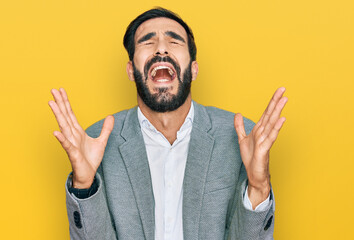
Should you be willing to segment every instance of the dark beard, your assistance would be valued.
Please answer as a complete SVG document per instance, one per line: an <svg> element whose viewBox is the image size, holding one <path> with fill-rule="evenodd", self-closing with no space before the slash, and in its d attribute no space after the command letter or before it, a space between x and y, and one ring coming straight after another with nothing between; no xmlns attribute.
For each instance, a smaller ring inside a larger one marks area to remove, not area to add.
<svg viewBox="0 0 354 240"><path fill-rule="evenodd" d="M191 61L184 72L182 82L180 76L180 67L168 56L163 58L156 56L149 61L144 68L145 80L143 80L143 75L135 66L133 61L133 65L134 75L137 91L140 97L143 101L150 109L154 111L163 113L164 112L173 111L177 109L182 105L183 105L188 96L190 92L192 78L191 67ZM158 88L158 93L154 94L151 94L148 88L146 83L149 69L154 62L170 62L174 67L177 73L177 78L179 82L177 93L175 96L169 93L169 89L165 87L161 88Z"/></svg>

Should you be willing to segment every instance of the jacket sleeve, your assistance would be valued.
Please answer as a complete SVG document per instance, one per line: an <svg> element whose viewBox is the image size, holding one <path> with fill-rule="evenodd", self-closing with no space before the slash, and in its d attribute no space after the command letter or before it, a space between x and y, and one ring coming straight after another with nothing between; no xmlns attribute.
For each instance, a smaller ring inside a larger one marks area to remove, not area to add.
<svg viewBox="0 0 354 240"><path fill-rule="evenodd" d="M104 184L101 176L98 170L96 176L98 187L97 192L88 198L82 199L77 198L74 194L70 193L68 189L71 187L72 181L72 174L69 175L66 184L66 200L67 212L69 221L70 239L75 240L116 240L117 236L111 218L107 204Z"/></svg>
<svg viewBox="0 0 354 240"><path fill-rule="evenodd" d="M242 165L236 191L236 205L234 214L232 218L229 230L227 240L269 240L273 239L274 225L274 216L275 206L274 197L272 188L270 194L270 199L271 203L268 208L263 211L254 211L246 209L243 203L243 197L247 184L247 176L243 163Z"/></svg>

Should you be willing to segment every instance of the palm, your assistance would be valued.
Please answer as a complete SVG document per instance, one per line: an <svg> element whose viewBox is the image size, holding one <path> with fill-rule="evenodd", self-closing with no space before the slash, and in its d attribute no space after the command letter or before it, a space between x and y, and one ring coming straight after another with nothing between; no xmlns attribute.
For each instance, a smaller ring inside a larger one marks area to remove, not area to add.
<svg viewBox="0 0 354 240"><path fill-rule="evenodd" d="M249 184L256 187L260 187L269 183L269 152L271 147L276 139L281 128L286 118L280 118L281 112L287 102L287 98L282 96L285 90L284 88L279 88L273 96L267 108L258 122L254 127L249 135L246 135L244 127L243 118L241 114L236 114L235 119L235 128L238 135L241 157L247 172Z"/></svg>
<svg viewBox="0 0 354 240"><path fill-rule="evenodd" d="M97 139L89 137L86 133L84 143L83 142L82 147L84 150L83 155L84 157L87 161L90 166L92 166L93 169L97 169L103 157L104 152L105 148L105 144L104 144Z"/></svg>
<svg viewBox="0 0 354 240"><path fill-rule="evenodd" d="M255 138L253 130L249 135L240 141L239 146L240 144L240 150L241 156L250 180L252 181L253 180L257 182L260 182L268 177L268 154L264 153L259 147L255 146L256 139Z"/></svg>
<svg viewBox="0 0 354 240"><path fill-rule="evenodd" d="M68 155L73 171L73 181L74 187L83 188L88 188L92 182L98 167L101 163L108 138L113 128L114 120L112 116L107 117L102 128L101 135L97 138L92 138L87 135L78 122L72 110L66 93L64 89L60 89L60 92L53 88L52 93L56 102L50 100L49 104L58 122L61 132L55 130L54 134L57 138Z"/></svg>
<svg viewBox="0 0 354 240"><path fill-rule="evenodd" d="M73 140L69 140L72 144L72 148L68 155L72 165L73 171L75 174L75 180L78 182L85 182L86 179L90 179L96 173L97 169L100 164L102 160L105 148L105 144L97 139L89 137L85 132L78 138L74 138Z"/></svg>

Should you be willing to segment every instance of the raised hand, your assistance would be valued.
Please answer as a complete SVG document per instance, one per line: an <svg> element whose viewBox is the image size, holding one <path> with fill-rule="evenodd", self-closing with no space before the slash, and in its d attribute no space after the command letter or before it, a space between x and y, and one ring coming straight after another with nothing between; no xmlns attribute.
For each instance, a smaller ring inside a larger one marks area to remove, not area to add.
<svg viewBox="0 0 354 240"><path fill-rule="evenodd" d="M248 196L254 208L268 197L270 189L269 158L269 152L271 147L275 141L282 126L285 121L285 117L280 117L281 112L285 105L288 99L282 95L285 91L284 87L277 89L263 114L258 122L254 127L249 135L246 134L242 115L239 113L235 115L234 123L238 138L242 160L245 166L248 178Z"/></svg>
<svg viewBox="0 0 354 240"><path fill-rule="evenodd" d="M54 135L58 140L66 152L72 165L73 175L73 187L82 189L90 187L92 183L97 170L103 158L105 148L110 134L114 125L114 116L108 116L104 121L100 136L97 138L92 138L88 136L78 122L73 112L65 90L62 88L58 89L52 89L51 92L55 101L49 101L49 105L51 108L59 125L60 131L54 131Z"/></svg>

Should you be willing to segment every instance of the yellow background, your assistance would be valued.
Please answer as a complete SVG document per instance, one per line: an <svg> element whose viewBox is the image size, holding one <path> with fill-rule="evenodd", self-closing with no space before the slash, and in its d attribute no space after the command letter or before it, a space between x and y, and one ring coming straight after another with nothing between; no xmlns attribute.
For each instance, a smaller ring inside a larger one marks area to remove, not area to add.
<svg viewBox="0 0 354 240"><path fill-rule="evenodd" d="M263 0L173 1L60 0L4 1L0 2L0 89L1 127L0 131L1 161L0 239L69 239L68 222L66 214L64 184L71 167L66 155L52 134L58 127L47 103L51 99L50 88L66 87L77 117L84 128L109 114L132 107L136 104L135 84L127 79L125 68L128 58L122 44L123 35L129 22L139 14L154 6L163 6L180 14L193 30L196 38L200 73L192 88L193 97L198 103L217 106L233 112L239 112L256 121L262 113L275 89L280 86L286 86L289 101L283 114L287 119L279 137L271 152L271 176L276 198L275 239L354 239L354 176L353 172L354 100L354 3L350 0L309 0L267 1Z"/></svg>

